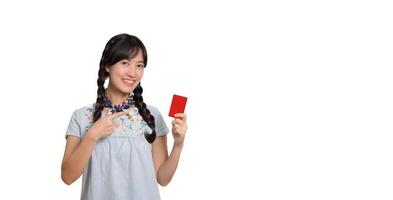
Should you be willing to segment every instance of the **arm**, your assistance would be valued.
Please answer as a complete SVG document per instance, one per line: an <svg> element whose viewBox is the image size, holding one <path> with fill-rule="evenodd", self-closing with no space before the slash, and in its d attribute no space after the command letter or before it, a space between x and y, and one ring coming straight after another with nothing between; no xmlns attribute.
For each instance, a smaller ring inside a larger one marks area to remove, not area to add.
<svg viewBox="0 0 393 200"><path fill-rule="evenodd" d="M68 185L72 184L75 181L80 177L94 149L96 144L96 140L91 137L90 138L90 134L86 134L86 135L82 140L78 137L72 136L68 136L67 139L66 147L61 168L61 177L64 183Z"/></svg>
<svg viewBox="0 0 393 200"><path fill-rule="evenodd" d="M182 113L174 115L177 118L172 121L172 132L174 139L174 143L170 154L168 157L167 142L167 137L165 136L157 137L152 146L152 150L155 169L157 181L161 186L165 186L169 184L177 168L181 152L183 147L185 134L186 134L187 127L186 118L186 114Z"/></svg>
<svg viewBox="0 0 393 200"><path fill-rule="evenodd" d="M113 114L109 113L108 115L96 121L92 127L88 130L85 136L81 140L79 137L71 136L67 136L67 142L62 164L61 169L61 177L64 182L68 185L72 184L76 180L80 177L96 145L98 140L103 136L108 136L112 134L113 130L113 123L114 119L122 115L128 114L129 110L124 111Z"/></svg>
<svg viewBox="0 0 393 200"><path fill-rule="evenodd" d="M168 185L172 178L177 168L180 156L183 146L183 144L174 144L170 155L168 157L167 142L167 137L165 136L160 136L162 137L157 137L155 141L152 146L153 157L154 161L155 169L157 178L157 182L162 186L164 186Z"/></svg>

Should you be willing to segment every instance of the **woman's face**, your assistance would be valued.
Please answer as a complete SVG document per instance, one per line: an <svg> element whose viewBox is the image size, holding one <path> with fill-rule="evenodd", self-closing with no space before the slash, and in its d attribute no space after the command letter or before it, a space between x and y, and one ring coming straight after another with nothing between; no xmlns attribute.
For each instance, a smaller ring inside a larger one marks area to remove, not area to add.
<svg viewBox="0 0 393 200"><path fill-rule="evenodd" d="M110 80L109 84L117 90L123 93L131 93L137 86L140 82L142 78L144 71L144 65L143 54L140 49L136 56L129 60L125 59L119 61L113 65L105 68L109 74Z"/></svg>

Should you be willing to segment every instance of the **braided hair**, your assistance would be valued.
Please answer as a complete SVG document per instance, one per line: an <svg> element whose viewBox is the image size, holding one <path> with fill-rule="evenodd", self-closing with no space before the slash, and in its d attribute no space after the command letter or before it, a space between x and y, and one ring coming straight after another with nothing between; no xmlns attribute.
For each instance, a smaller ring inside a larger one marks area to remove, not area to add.
<svg viewBox="0 0 393 200"><path fill-rule="evenodd" d="M109 77L109 73L105 69L106 66L111 66L121 60L126 59L130 59L136 56L140 50L142 51L144 62L144 67L146 67L147 61L147 52L145 47L141 40L135 36L130 35L126 34L118 34L120 35L113 36L107 43L103 51L101 59L99 65L97 84L98 86L96 104L95 102L93 117L93 123L94 123L101 118L102 111L104 107L105 88L104 87L105 80ZM149 143L153 143L156 137L155 126L155 121L154 117L150 112L143 100L142 94L143 90L140 82L133 92L134 94L133 99L140 115L141 115L143 119L153 131L151 134L145 134L145 138Z"/></svg>

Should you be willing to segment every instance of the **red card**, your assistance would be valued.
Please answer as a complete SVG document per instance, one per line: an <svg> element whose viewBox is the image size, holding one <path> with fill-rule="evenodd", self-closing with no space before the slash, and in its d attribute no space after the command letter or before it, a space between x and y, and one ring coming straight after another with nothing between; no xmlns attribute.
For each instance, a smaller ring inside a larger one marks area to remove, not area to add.
<svg viewBox="0 0 393 200"><path fill-rule="evenodd" d="M172 99L171 108L170 106L169 116L174 117L175 114L180 113L184 113L185 108L187 100L187 97L185 97L177 95L174 94Z"/></svg>

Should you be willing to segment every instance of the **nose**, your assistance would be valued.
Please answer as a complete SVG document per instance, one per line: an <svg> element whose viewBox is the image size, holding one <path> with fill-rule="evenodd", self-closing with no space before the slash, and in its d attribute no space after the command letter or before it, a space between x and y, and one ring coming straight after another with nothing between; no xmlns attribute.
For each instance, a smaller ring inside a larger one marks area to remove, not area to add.
<svg viewBox="0 0 393 200"><path fill-rule="evenodd" d="M129 70L127 70L127 75L131 77L135 77L136 75L136 66L131 65L129 68Z"/></svg>

